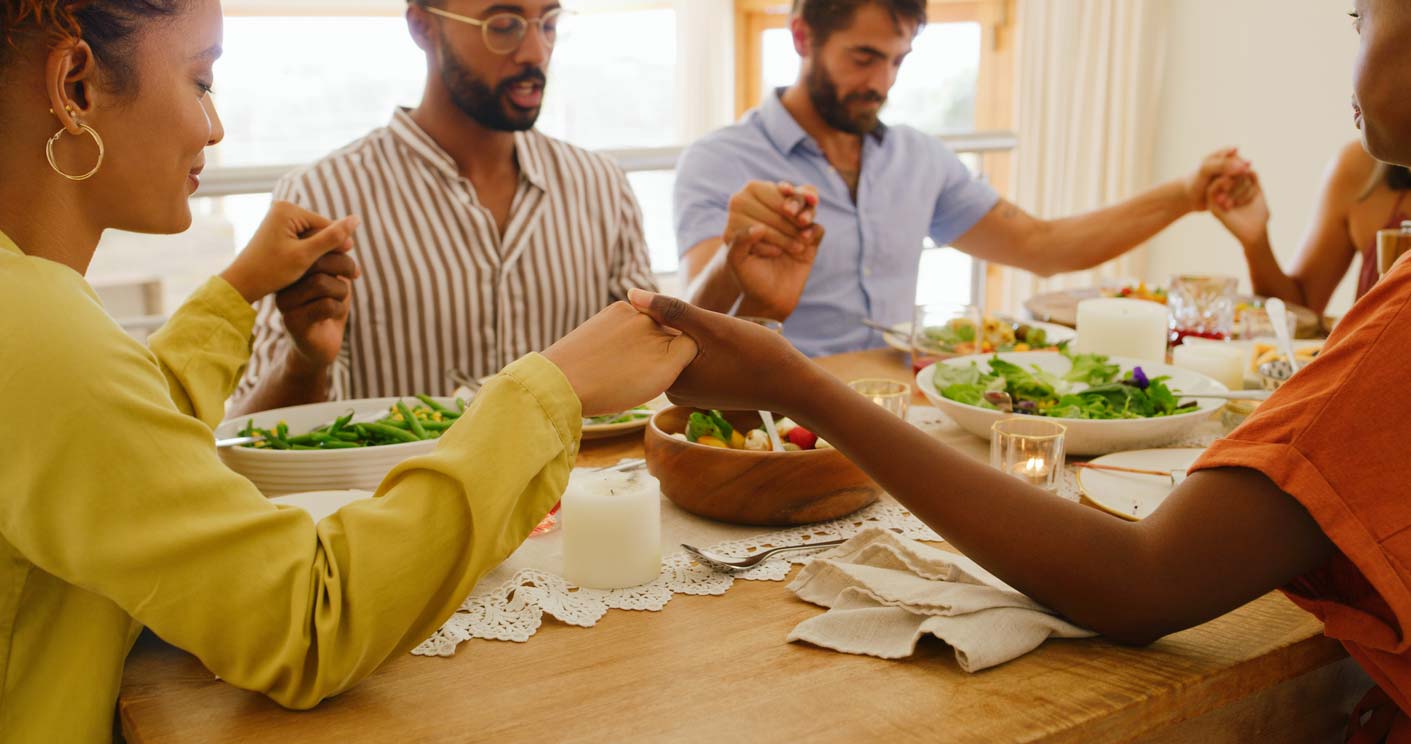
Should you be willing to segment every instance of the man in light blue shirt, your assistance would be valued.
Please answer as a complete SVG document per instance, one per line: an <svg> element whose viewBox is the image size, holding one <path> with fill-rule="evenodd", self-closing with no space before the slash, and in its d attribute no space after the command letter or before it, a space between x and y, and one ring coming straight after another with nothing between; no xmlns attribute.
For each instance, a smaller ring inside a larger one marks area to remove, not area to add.
<svg viewBox="0 0 1411 744"><path fill-rule="evenodd" d="M1191 178L1165 184L1117 206L1072 218L1045 222L1026 214L979 181L940 140L906 126L884 126L877 117L925 16L926 0L796 0L790 28L803 63L797 83L772 94L740 122L703 138L686 151L678 168L675 195L676 230L690 299L705 308L784 320L784 333L805 353L816 356L881 346L881 335L861 325L864 319L888 325L912 319L920 256L925 236L980 258L1047 275L1090 268L1134 248L1188 212L1206 209L1206 189L1216 176L1242 174L1249 166L1231 150L1212 155Z"/></svg>

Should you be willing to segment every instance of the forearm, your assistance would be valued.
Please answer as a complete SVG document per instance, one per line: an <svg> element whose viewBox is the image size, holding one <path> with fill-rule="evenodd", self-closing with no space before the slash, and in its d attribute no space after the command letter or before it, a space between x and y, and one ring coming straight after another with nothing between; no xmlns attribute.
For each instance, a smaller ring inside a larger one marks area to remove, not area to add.
<svg viewBox="0 0 1411 744"><path fill-rule="evenodd" d="M148 341L148 347L156 358L167 382L171 398L180 410L214 428L225 417L225 403L239 382L241 371L249 360L251 335L256 313L235 288L220 279L212 279L197 290Z"/></svg>
<svg viewBox="0 0 1411 744"><path fill-rule="evenodd" d="M728 253L723 244L717 244L711 258L697 274L687 274L687 300L698 307L717 312L729 313L739 300L741 295L740 288L731 271L727 262ZM706 250L709 246L701 246L693 250Z"/></svg>
<svg viewBox="0 0 1411 744"><path fill-rule="evenodd" d="M1306 291L1298 280L1284 272L1273 251L1266 231L1256 241L1242 245L1250 274L1253 290L1256 295L1267 297L1276 297L1288 302L1301 305L1307 305Z"/></svg>
<svg viewBox="0 0 1411 744"><path fill-rule="evenodd" d="M1039 273L1054 274L1089 269L1126 253L1154 236L1194 209L1181 181L1172 181L1119 204L1079 215L1046 222L1031 242L1032 261L1044 270Z"/></svg>
<svg viewBox="0 0 1411 744"><path fill-rule="evenodd" d="M789 415L833 444L904 505L956 547L1020 591L1078 623L1120 641L1145 642L1170 629L1159 602L1146 600L1152 591L1142 529L1032 487L948 447L854 393L822 370L806 376L799 389L808 391L808 402L787 411Z"/></svg>
<svg viewBox="0 0 1411 744"><path fill-rule="evenodd" d="M308 361L290 347L260 378L249 394L232 405L229 416L234 417L255 412L325 401L329 397L331 367Z"/></svg>

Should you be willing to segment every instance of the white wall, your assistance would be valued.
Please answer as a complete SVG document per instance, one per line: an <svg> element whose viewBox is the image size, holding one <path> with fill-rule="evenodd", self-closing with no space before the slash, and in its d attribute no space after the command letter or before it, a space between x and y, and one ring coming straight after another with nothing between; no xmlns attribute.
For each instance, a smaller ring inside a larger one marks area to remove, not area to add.
<svg viewBox="0 0 1411 744"><path fill-rule="evenodd" d="M1341 145L1356 136L1350 105L1352 63L1357 41L1346 14L1348 3L1299 0L1170 0L1170 35L1155 171L1161 181L1191 172L1204 155L1223 146L1239 146L1259 171L1272 209L1271 240L1287 269L1305 231L1325 166ZM1210 215L1194 215L1186 218L1149 244L1147 280L1164 282L1173 272L1192 271L1239 276L1248 289L1248 275L1238 243ZM1336 294L1328 312L1339 315L1351 304L1356 277L1350 276Z"/></svg>

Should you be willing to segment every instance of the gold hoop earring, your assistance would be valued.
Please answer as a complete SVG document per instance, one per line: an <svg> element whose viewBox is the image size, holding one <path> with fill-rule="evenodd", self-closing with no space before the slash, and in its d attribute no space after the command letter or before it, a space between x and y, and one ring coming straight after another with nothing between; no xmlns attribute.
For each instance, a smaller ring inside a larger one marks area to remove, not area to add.
<svg viewBox="0 0 1411 744"><path fill-rule="evenodd" d="M98 172L104 162L105 152L105 145L98 133L86 124L78 123L82 133L90 135L96 143L99 151L98 160L91 170L81 176L76 176L66 173L58 166L54 153L54 146L60 140L67 130L63 127L46 142L46 155L50 166L58 174L72 181L82 181L90 179Z"/></svg>

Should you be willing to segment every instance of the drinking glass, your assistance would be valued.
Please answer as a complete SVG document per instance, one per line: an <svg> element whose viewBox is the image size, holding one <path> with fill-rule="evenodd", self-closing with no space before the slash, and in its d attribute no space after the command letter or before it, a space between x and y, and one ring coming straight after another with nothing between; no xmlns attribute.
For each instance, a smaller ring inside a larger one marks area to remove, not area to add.
<svg viewBox="0 0 1411 744"><path fill-rule="evenodd" d="M905 420L910 406L911 387L905 383L886 379L862 379L849 382L849 387L899 418Z"/></svg>
<svg viewBox="0 0 1411 744"><path fill-rule="evenodd" d="M979 308L973 305L951 304L923 304L916 307L911 327L909 344L913 375L942 359L984 352L983 337L983 315Z"/></svg>
<svg viewBox="0 0 1411 744"><path fill-rule="evenodd" d="M1168 301L1171 319L1170 343L1179 346L1186 338L1191 336L1224 341L1232 337L1234 329L1235 301L1238 282L1234 277L1189 275L1178 275L1173 277L1168 292Z"/></svg>
<svg viewBox="0 0 1411 744"><path fill-rule="evenodd" d="M1037 487L1056 493L1065 460L1064 441L1066 427L1056 422L1033 417L1024 417L998 421L992 426L991 449L991 465L997 469Z"/></svg>

